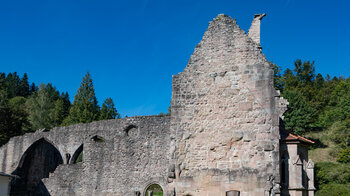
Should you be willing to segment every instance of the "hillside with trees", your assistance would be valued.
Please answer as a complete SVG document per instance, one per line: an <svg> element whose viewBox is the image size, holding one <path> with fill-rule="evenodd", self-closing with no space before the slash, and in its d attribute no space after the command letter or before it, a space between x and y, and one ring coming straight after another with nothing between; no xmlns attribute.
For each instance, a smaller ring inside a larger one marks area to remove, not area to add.
<svg viewBox="0 0 350 196"><path fill-rule="evenodd" d="M37 86L33 83L29 86L28 77L26 73L21 77L15 72L10 74L0 73L0 146L6 143L11 137L21 135L41 129L50 129L57 126L64 126L79 123L86 123L98 120L121 118L120 117L111 98L107 98L100 108L96 96L91 76L88 72L83 79L72 104L71 103L67 92L60 92L51 84L41 84Z"/></svg>
<svg viewBox="0 0 350 196"><path fill-rule="evenodd" d="M296 60L294 66L293 70L287 69L282 72L281 67L274 65L274 70L275 76L274 78L275 88L281 91L281 96L287 99L289 103L288 108L284 115L285 117L284 121L286 129L296 134L304 136L311 139L316 142L311 148L309 152L309 156L315 163L315 167L316 177L315 181L317 190L316 195L320 196L337 195L349 195L350 191L350 78L344 78L343 76L331 78L329 75L323 76L315 73L315 62Z"/></svg>

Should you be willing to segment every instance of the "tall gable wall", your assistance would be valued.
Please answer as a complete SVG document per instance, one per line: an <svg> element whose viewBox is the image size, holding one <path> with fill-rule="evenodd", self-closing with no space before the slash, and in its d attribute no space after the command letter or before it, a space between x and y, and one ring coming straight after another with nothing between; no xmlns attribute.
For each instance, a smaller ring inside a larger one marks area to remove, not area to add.
<svg viewBox="0 0 350 196"><path fill-rule="evenodd" d="M195 49L184 71L173 77L172 112L171 131L173 138L172 143L176 143L176 149L172 149L173 161L177 169L175 179L173 185L179 193L195 195L224 195L226 191L233 189L254 195L261 195L272 190L272 186L279 178L279 102L278 94L273 87L273 69L262 53L258 44L245 34L236 23L236 21L225 15L220 15L211 22L201 41Z"/></svg>

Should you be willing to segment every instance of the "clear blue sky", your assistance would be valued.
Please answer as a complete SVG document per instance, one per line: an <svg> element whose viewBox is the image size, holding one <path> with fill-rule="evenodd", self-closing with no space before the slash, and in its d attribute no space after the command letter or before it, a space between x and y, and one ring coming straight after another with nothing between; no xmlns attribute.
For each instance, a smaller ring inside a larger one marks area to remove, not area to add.
<svg viewBox="0 0 350 196"><path fill-rule="evenodd" d="M82 0L48 0L22 1L0 0L0 72L17 72L21 75L28 73L30 82L41 83L52 83L60 91L68 91L72 101L84 75L89 71L92 76L97 97L100 105L106 97L112 97L121 116L149 115L167 111L171 97L171 77L184 69L190 56L206 29L210 21L220 13L224 13L236 19L241 28L247 31L255 13L268 13L262 22L261 42L267 58L283 68L292 67L294 60L299 59L316 61L316 72L333 76L350 76L350 27L349 16L350 4L348 0L244 0L210 1L202 0L194 1L186 0L182 1L148 0L129 1L125 0L98 1Z"/></svg>

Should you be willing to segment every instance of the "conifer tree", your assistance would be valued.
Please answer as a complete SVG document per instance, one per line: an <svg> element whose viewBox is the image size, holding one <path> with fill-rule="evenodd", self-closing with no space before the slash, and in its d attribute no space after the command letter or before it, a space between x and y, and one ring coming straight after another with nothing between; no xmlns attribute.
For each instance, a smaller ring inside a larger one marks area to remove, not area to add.
<svg viewBox="0 0 350 196"><path fill-rule="evenodd" d="M5 73L0 73L0 90L1 90L5 91L6 89L6 77Z"/></svg>
<svg viewBox="0 0 350 196"><path fill-rule="evenodd" d="M74 100L71 108L70 109L69 115L65 121L64 122L65 125L69 124L82 123L86 123L91 122L95 120L98 120L99 114L99 107L97 104L97 100L95 96L95 93L92 80L90 75L88 71L83 80L74 98Z"/></svg>
<svg viewBox="0 0 350 196"><path fill-rule="evenodd" d="M20 81L18 89L18 93L17 96L20 96L25 97L29 96L30 92L29 93L29 88L28 77L26 73L25 72L21 80Z"/></svg>
<svg viewBox="0 0 350 196"><path fill-rule="evenodd" d="M61 93L60 99L62 99L63 103L64 113L64 117L67 117L69 114L69 110L71 106L71 103L69 99L69 95L68 92L64 92L66 93Z"/></svg>
<svg viewBox="0 0 350 196"><path fill-rule="evenodd" d="M29 95L33 94L38 90L37 87L34 82L33 82L30 87L29 93L31 94Z"/></svg>
<svg viewBox="0 0 350 196"><path fill-rule="evenodd" d="M18 88L20 81L20 79L16 72L12 73L9 73L6 78L6 87L7 95L9 99L14 97L18 95Z"/></svg>
<svg viewBox="0 0 350 196"><path fill-rule="evenodd" d="M102 107L100 113L99 120L111 119L115 119L115 118L119 119L120 117L120 116L117 111L114 104L113 100L111 98L107 98L102 105Z"/></svg>

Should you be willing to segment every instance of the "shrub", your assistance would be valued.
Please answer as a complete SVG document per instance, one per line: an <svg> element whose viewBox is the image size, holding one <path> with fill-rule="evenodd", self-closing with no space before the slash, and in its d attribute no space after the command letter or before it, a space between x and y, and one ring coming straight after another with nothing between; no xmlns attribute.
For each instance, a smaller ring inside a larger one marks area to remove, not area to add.
<svg viewBox="0 0 350 196"><path fill-rule="evenodd" d="M337 161L343 163L350 163L350 147L345 148L341 149L340 150L337 156Z"/></svg>
<svg viewBox="0 0 350 196"><path fill-rule="evenodd" d="M333 184L331 183L340 184L349 184L350 180L350 166L346 164L331 162L319 162L315 164L315 174L316 172L315 179L316 183L315 183L317 190L321 191L325 188L331 188L327 185Z"/></svg>
<svg viewBox="0 0 350 196"><path fill-rule="evenodd" d="M316 192L316 196L348 196L350 192L350 184L336 184L332 183L330 184L324 185L320 190Z"/></svg>

